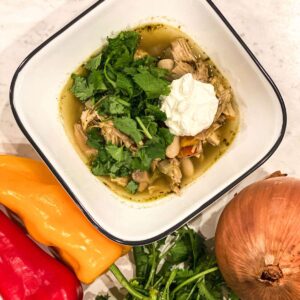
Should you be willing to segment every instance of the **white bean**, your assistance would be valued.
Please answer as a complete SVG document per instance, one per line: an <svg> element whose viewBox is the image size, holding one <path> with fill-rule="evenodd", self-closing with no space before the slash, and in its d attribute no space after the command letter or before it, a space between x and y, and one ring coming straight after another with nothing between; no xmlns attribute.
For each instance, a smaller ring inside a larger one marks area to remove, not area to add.
<svg viewBox="0 0 300 300"><path fill-rule="evenodd" d="M171 71L173 69L174 65L174 61L171 59L161 59L158 63L157 67L158 66L160 68L166 69Z"/></svg>
<svg viewBox="0 0 300 300"><path fill-rule="evenodd" d="M186 177L190 177L194 175L194 167L193 163L190 158L182 158L181 161L181 170L184 176Z"/></svg>
<svg viewBox="0 0 300 300"><path fill-rule="evenodd" d="M177 136L175 136L172 143L166 148L166 156L169 158L174 158L179 154L180 150L180 138Z"/></svg>

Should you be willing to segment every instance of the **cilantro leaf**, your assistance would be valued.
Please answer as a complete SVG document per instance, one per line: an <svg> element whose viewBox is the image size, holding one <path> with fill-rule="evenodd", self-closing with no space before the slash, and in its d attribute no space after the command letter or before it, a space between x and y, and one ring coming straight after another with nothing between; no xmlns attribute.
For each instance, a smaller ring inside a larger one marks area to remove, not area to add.
<svg viewBox="0 0 300 300"><path fill-rule="evenodd" d="M167 146L171 144L173 142L174 136L175 135L171 134L170 130L167 128L160 127L158 131L158 135L164 143Z"/></svg>
<svg viewBox="0 0 300 300"><path fill-rule="evenodd" d="M92 161L91 168L92 173L96 176L101 176L110 175L110 168L111 168L113 163L112 162L111 160L108 160L105 162L102 161L99 156ZM102 154L103 157L103 151L98 152Z"/></svg>
<svg viewBox="0 0 300 300"><path fill-rule="evenodd" d="M161 68L155 67L156 66L151 66L150 69L151 74L155 76L156 77L165 79L169 74L170 73L169 70Z"/></svg>
<svg viewBox="0 0 300 300"><path fill-rule="evenodd" d="M97 70L92 70L87 79L88 83L89 86L94 87L92 88L96 91L106 91L107 89L107 88L103 80L103 78L101 72Z"/></svg>
<svg viewBox="0 0 300 300"><path fill-rule="evenodd" d="M123 67L130 64L132 60L132 55L128 50L126 47L121 47L122 51L117 51L118 55L115 55L115 60L112 64L114 68L118 70L122 70Z"/></svg>
<svg viewBox="0 0 300 300"><path fill-rule="evenodd" d="M104 147L98 153L98 154L91 164L91 170L94 175L99 176L110 176L114 178L119 177L127 176L132 173L131 167L131 162L132 158L128 151L124 149L121 156L121 151L117 149L111 148ZM118 160L114 159L117 158Z"/></svg>
<svg viewBox="0 0 300 300"><path fill-rule="evenodd" d="M98 149L98 150L103 148L104 144L104 139L101 134L99 128L91 128L87 133L87 145L93 148Z"/></svg>
<svg viewBox="0 0 300 300"><path fill-rule="evenodd" d="M122 73L117 73L116 87L118 88L124 93L129 96L132 96L133 92L133 84L129 77L128 77Z"/></svg>
<svg viewBox="0 0 300 300"><path fill-rule="evenodd" d="M169 254L166 259L173 264L178 264L185 261L189 258L190 251L189 244L185 239L179 239L169 252Z"/></svg>
<svg viewBox="0 0 300 300"><path fill-rule="evenodd" d="M134 31L123 31L117 35L117 37L108 39L108 46L107 50L109 51L113 51L116 49L121 48L125 46L132 55L133 55L137 47L139 40L140 37L138 33Z"/></svg>
<svg viewBox="0 0 300 300"><path fill-rule="evenodd" d="M151 140L149 140L145 143L144 147L140 148L137 153L137 157L141 160L139 161L134 161L136 169L146 170L150 170L151 163L155 158L164 159L165 157L165 152L166 148L164 144L161 143L159 139L155 138Z"/></svg>
<svg viewBox="0 0 300 300"><path fill-rule="evenodd" d="M85 65L85 68L89 70L95 70L100 66L102 55L102 53L99 53L99 54L89 59Z"/></svg>
<svg viewBox="0 0 300 300"><path fill-rule="evenodd" d="M151 104L147 102L145 111L146 115L150 115L154 116L156 120L160 121L164 121L168 118L167 117L165 113L166 112L161 111L159 107Z"/></svg>
<svg viewBox="0 0 300 300"><path fill-rule="evenodd" d="M154 158L150 157L145 149L146 148L143 148L139 150L137 154L137 158L134 160L133 161L133 165L132 165L134 169L143 170L145 170L146 171L150 169L151 163L153 159Z"/></svg>
<svg viewBox="0 0 300 300"><path fill-rule="evenodd" d="M104 99L100 101L99 105L97 110L100 115L117 115L128 114L128 110L127 106L126 101L121 99L116 96L109 96Z"/></svg>
<svg viewBox="0 0 300 300"><path fill-rule="evenodd" d="M133 31L124 31L119 34L113 38L108 38L108 43L107 47L103 51L105 59L105 65L109 61L112 66L117 69L120 70L131 63L133 60L133 56L138 45L139 39L140 37L138 33Z"/></svg>
<svg viewBox="0 0 300 300"><path fill-rule="evenodd" d="M138 186L138 185L135 181L131 180L127 185L126 187L127 191L128 191L132 194L135 194L137 192Z"/></svg>
<svg viewBox="0 0 300 300"><path fill-rule="evenodd" d="M146 93L148 99L158 98L162 95L168 95L170 91L169 82L160 78L153 76L150 72L146 71L145 72L137 74L133 76L133 79L138 86Z"/></svg>
<svg viewBox="0 0 300 300"><path fill-rule="evenodd" d="M114 126L119 130L132 138L135 142L135 143L139 144L143 137L137 127L137 123L132 119L128 117L123 117L121 118L115 118L113 122L114 122Z"/></svg>
<svg viewBox="0 0 300 300"><path fill-rule="evenodd" d="M82 101L84 101L91 97L93 94L94 90L93 86L89 85L87 82L86 78L82 76L76 74L72 74L72 79L74 80L73 85L71 88L71 92L78 98Z"/></svg>
<svg viewBox="0 0 300 300"><path fill-rule="evenodd" d="M133 248L133 252L136 268L136 277L141 281L145 280L146 278L147 273L148 269L149 257L145 252L144 250L144 246L137 246Z"/></svg>
<svg viewBox="0 0 300 300"><path fill-rule="evenodd" d="M114 178L117 177L124 177L129 175L133 172L132 171L130 167L130 160L128 161L125 160L121 161L112 163L114 164L110 167L109 174L107 174Z"/></svg>
<svg viewBox="0 0 300 300"><path fill-rule="evenodd" d="M135 60L132 65L136 68L140 68L141 67L146 69L148 69L144 67L152 67L156 66L157 60L159 60L155 57L148 55L145 56Z"/></svg>
<svg viewBox="0 0 300 300"><path fill-rule="evenodd" d="M140 118L146 128L150 134L151 136L155 136L157 132L158 124L154 121L154 117L152 116L145 116Z"/></svg>
<svg viewBox="0 0 300 300"><path fill-rule="evenodd" d="M152 158L153 159L157 158L164 159L165 157L165 145L161 143L160 139L155 137L151 140L147 141L144 148L148 156Z"/></svg>
<svg viewBox="0 0 300 300"><path fill-rule="evenodd" d="M115 145L111 144L109 144L105 146L106 151L110 154L113 159L119 162L123 160L123 147L119 147Z"/></svg>
<svg viewBox="0 0 300 300"><path fill-rule="evenodd" d="M134 75L138 73L138 71L136 67L132 66L128 66L124 68L123 71L125 74L133 76Z"/></svg>

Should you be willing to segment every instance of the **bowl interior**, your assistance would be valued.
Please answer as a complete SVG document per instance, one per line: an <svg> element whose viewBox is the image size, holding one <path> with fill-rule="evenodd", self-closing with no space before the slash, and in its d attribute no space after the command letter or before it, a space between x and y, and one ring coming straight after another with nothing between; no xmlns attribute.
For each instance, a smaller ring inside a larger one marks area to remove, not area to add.
<svg viewBox="0 0 300 300"><path fill-rule="evenodd" d="M19 69L12 94L13 109L21 127L27 135L80 207L94 224L115 240L130 244L145 242L160 238L163 234L186 221L210 203L240 180L269 156L282 136L284 124L283 108L273 87L240 43L212 8L206 1L194 0L185 1L173 0L171 7L168 0L122 0L107 0L97 6L61 32L38 51ZM212 59L231 84L239 106L241 121L239 133L227 152L203 175L192 184L184 189L180 197L172 195L148 204L137 204L121 199L95 178L84 164L70 142L66 134L60 117L58 100L61 89L70 75L79 65L105 42L108 35L148 22L155 23L159 22L181 26L181 30L188 34Z"/></svg>

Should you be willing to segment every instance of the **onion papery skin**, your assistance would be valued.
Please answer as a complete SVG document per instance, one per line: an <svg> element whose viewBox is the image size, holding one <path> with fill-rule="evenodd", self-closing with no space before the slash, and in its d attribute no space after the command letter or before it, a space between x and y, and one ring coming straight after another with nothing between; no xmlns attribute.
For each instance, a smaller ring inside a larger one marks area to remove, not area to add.
<svg viewBox="0 0 300 300"><path fill-rule="evenodd" d="M259 181L245 188L232 199L224 209L218 222L215 239L215 248L218 265L227 283L242 300L300 300L300 180L287 177L279 177Z"/></svg>

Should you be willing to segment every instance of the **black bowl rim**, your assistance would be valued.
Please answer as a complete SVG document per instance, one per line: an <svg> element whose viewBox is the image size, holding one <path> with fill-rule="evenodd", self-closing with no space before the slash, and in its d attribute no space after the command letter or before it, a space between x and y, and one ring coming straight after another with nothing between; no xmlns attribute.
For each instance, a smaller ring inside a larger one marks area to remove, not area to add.
<svg viewBox="0 0 300 300"><path fill-rule="evenodd" d="M181 227L193 218L240 182L264 163L272 156L280 144L284 136L287 123L287 114L284 102L279 90L271 78L255 56L242 39L214 3L210 0L206 0L207 2L213 10L220 18L248 54L269 83L273 89L278 99L282 112L282 125L280 134L276 141L267 154L263 157L247 171L197 209L187 217L183 219L175 225L169 228L163 232L153 237L143 240L124 240L111 234L100 226L90 214L85 209L81 204L80 200L75 196L71 189L45 155L37 145L23 124L18 115L14 105L14 88L19 74L26 64L30 61L32 57L53 40L71 26L90 12L105 0L99 0L92 5L41 44L35 49L24 59L15 72L10 85L10 104L13 115L19 127L25 136L58 180L93 226L106 236L112 240L122 244L135 246L138 245L148 244L161 239Z"/></svg>

